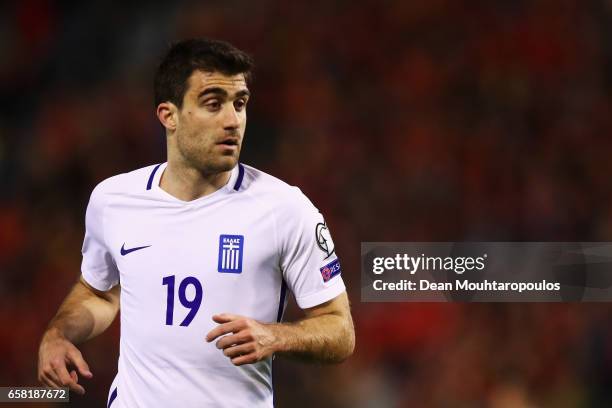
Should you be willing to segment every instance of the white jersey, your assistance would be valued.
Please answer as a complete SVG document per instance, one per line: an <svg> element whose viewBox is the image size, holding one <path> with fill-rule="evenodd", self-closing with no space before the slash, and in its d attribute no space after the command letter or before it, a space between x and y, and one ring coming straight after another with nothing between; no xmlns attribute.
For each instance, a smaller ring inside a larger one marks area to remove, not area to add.
<svg viewBox="0 0 612 408"><path fill-rule="evenodd" d="M293 292L300 308L311 308L334 298L345 290L333 244L323 217L300 190L251 167L240 164L233 169L228 184L211 194L189 202L181 201L162 190L158 185L166 163L111 177L94 188L87 210L82 269L83 278L94 288L104 292L121 283L121 333L118 372L110 390L108 405L113 408L160 407L273 407L271 358L254 364L237 367L212 343L206 343L205 335L216 326L211 316L224 312L242 315L264 322L279 322L282 318L288 289Z"/></svg>

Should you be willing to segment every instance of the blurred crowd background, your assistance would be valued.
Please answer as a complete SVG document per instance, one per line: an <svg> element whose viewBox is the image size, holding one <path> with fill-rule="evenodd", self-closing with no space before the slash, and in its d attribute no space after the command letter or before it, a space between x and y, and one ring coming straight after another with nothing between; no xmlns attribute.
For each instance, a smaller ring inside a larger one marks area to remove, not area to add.
<svg viewBox="0 0 612 408"><path fill-rule="evenodd" d="M173 40L202 36L224 39L251 53L257 63L242 161L300 187L325 215L341 259L357 328L356 355L340 366L324 367L275 359L275 399L278 407L612 407L612 329L610 304L441 304L360 303L360 241L612 241L612 2L568 0L424 1L261 1L133 2L25 0L0 4L0 385L36 385L37 341L79 273L85 209L92 188L106 177L165 160L165 136L154 114L151 79L159 57ZM116 368L119 330L117 321L109 331L81 348L94 373L84 397L73 396L71 407L103 407ZM300 316L295 307L289 317Z"/></svg>

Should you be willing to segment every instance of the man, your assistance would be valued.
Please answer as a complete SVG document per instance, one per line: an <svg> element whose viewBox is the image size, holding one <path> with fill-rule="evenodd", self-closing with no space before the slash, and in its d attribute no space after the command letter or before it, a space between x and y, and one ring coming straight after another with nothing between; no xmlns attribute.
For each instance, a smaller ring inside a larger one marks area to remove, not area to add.
<svg viewBox="0 0 612 408"><path fill-rule="evenodd" d="M121 334L118 373L110 389L108 407L268 407L273 405L271 374L272 355L281 354L325 362L341 362L353 352L354 331L339 264L329 232L321 215L298 189L238 161L246 125L246 108L250 95L247 84L252 66L250 57L225 42L209 40L189 40L173 45L159 66L155 80L155 101L159 120L166 130L168 155L167 162L109 178L94 188L87 210L81 276L45 332L39 350L39 381L51 387L67 386L78 394L86 392L78 382L78 376L93 377L76 345L103 332L115 318L121 302ZM281 323L288 288L292 290L306 318L292 323Z"/></svg>

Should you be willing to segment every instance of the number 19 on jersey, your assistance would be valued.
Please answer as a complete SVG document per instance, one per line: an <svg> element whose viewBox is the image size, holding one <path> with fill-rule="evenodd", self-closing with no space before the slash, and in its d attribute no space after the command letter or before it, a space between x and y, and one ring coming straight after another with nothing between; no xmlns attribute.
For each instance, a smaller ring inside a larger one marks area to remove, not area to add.
<svg viewBox="0 0 612 408"><path fill-rule="evenodd" d="M197 278L190 276L183 279L180 283L178 289L178 295L181 305L189 310L189 312L179 326L189 326L197 313L201 305L203 297L203 289L201 284ZM171 275L163 278L162 282L163 286L167 285L166 320L166 325L173 325L175 285L176 279L175 275ZM187 289L191 284L195 290L195 297L191 300L187 299Z"/></svg>

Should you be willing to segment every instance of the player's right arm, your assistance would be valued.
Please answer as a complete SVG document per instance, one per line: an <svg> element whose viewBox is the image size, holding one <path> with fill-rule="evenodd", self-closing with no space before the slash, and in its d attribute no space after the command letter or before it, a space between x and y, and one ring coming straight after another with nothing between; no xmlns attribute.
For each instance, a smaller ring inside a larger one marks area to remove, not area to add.
<svg viewBox="0 0 612 408"><path fill-rule="evenodd" d="M92 375L80 352L75 346L103 332L113 321L119 309L119 272L105 240L105 210L108 198L106 191L107 182L102 182L92 192L86 212L85 223L86 228L82 251L83 257L81 268L82 274L81 279L74 286L60 307L56 315L52 320L42 338L39 351L38 379L44 384L53 387L69 386L71 390L81 394L85 392L83 387L78 384L78 373L88 378Z"/></svg>
<svg viewBox="0 0 612 408"><path fill-rule="evenodd" d="M42 338L39 350L38 377L39 381L45 385L52 387L68 387L81 395L85 392L84 388L78 384L78 373L87 378L91 378L92 374L82 355L75 345L79 344L98 335L108 328L116 316L119 309L119 302L120 286L116 285L108 291L103 292L91 287L82 277L72 289L60 307L57 313L50 323Z"/></svg>

